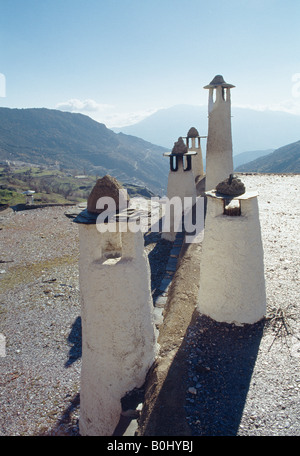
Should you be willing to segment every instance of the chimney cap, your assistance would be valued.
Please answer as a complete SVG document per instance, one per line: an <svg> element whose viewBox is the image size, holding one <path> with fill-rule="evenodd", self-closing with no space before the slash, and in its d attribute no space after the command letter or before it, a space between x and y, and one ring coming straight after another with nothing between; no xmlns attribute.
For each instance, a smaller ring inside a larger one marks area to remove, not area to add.
<svg viewBox="0 0 300 456"><path fill-rule="evenodd" d="M244 183L235 175L230 173L229 178L228 178L219 183L216 187L216 190L218 194L227 195L234 197L240 196L246 192L246 189Z"/></svg>
<svg viewBox="0 0 300 456"><path fill-rule="evenodd" d="M198 131L195 127L191 127L188 132L187 135L188 138L195 138L199 136L199 132Z"/></svg>
<svg viewBox="0 0 300 456"><path fill-rule="evenodd" d="M94 214L98 214L104 211L104 209L97 209L97 202L99 198L104 197L109 197L113 198L116 204L116 211L118 212L124 208L125 201L121 201L119 191L125 189L115 178L109 175L105 175L103 178L98 179L90 194L88 198L87 205L87 212ZM128 193L127 196L127 204L129 200Z"/></svg>
<svg viewBox="0 0 300 456"><path fill-rule="evenodd" d="M224 88L234 88L235 86L231 84L226 83L222 75L216 75L213 79L208 85L204 86L205 89L214 88L220 86Z"/></svg>
<svg viewBox="0 0 300 456"><path fill-rule="evenodd" d="M177 141L174 144L173 148L171 152L167 152L162 155L167 156L184 156L195 155L198 153L195 151L188 150L187 146L184 141L182 137L179 137Z"/></svg>
<svg viewBox="0 0 300 456"><path fill-rule="evenodd" d="M177 141L175 142L172 150L172 154L178 155L182 155L186 153L187 151L187 147L185 143L184 142L182 137L179 137Z"/></svg>

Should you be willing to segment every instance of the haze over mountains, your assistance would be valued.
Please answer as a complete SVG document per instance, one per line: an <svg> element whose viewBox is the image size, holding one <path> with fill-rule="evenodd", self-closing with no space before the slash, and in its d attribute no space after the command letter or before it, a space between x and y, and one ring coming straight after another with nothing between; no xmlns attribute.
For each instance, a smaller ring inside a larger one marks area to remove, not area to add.
<svg viewBox="0 0 300 456"><path fill-rule="evenodd" d="M269 110L263 111L259 111L252 109L236 107L232 106L232 124L233 154L234 156L241 153L251 151L261 151L266 150L266 154L270 151L299 140L300 134L300 116L295 115L284 112L274 111ZM121 131L126 134L135 135L153 143L163 146L170 149L179 136L185 136L191 126L196 127L201 136L206 136L208 128L208 111L206 106L177 105L172 107L160 110L136 124L120 128L112 128L116 132ZM202 150L205 151L205 140L202 140L203 145Z"/></svg>

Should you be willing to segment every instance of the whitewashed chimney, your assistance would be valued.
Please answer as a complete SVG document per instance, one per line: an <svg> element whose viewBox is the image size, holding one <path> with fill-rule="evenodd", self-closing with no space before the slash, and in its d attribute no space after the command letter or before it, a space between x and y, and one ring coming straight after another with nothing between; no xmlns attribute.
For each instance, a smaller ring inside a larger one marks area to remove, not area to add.
<svg viewBox="0 0 300 456"><path fill-rule="evenodd" d="M192 157L192 168L195 179L196 182L204 177L203 158L202 153L201 142L201 138L207 138L204 136L200 136L197 129L195 127L191 127L187 134L188 135L184 138L186 142L187 148L189 152L193 151L197 153Z"/></svg>
<svg viewBox="0 0 300 456"><path fill-rule="evenodd" d="M231 176L219 185L216 190L206 192L208 202L200 269L200 284L198 306L198 311L220 322L244 324L252 324L262 319L266 311L266 300L264 266L264 258L258 207L257 192L246 192L240 180Z"/></svg>
<svg viewBox="0 0 300 456"><path fill-rule="evenodd" d="M230 89L236 86L226 83L221 75L216 75L209 85L203 88L209 89L208 110L208 131L206 157L206 192L215 188L217 184L233 173L232 143L231 120L231 98Z"/></svg>
<svg viewBox="0 0 300 456"><path fill-rule="evenodd" d="M165 230L162 234L162 238L174 242L176 235L176 233L182 229L181 222L181 217L184 210L185 202L185 197L190 197L195 203L197 194L196 191L195 177L193 172L192 157L198 153L194 150L189 151L182 137L179 137L177 142L175 142L172 151L164 154L164 156L168 156L170 160L170 169L168 179L167 194L168 202L172 203L177 201L180 203L175 207L175 203L172 207L170 213L166 207L166 220L169 216L170 230ZM175 208L173 212L173 207Z"/></svg>
<svg viewBox="0 0 300 456"><path fill-rule="evenodd" d="M148 371L155 359L158 351L157 338L153 315L153 305L150 280L150 269L147 256L144 250L144 240L142 231L130 232L130 215L125 211L125 221L120 222L120 201L115 200L118 214L107 223L97 224L97 218L104 208L96 202L102 197L114 197L121 188L111 176L106 176L98 181L88 200L88 210L83 211L75 220L79 227L80 250L79 271L81 302L82 334L82 357L80 403L80 435L109 436L113 434L120 418L122 397L128 392L143 385Z"/></svg>

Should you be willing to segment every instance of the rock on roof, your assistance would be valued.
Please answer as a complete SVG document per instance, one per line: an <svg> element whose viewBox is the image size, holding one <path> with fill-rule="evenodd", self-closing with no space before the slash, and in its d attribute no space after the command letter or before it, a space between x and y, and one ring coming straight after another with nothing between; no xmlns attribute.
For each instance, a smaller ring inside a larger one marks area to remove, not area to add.
<svg viewBox="0 0 300 456"><path fill-rule="evenodd" d="M187 137L190 138L195 138L199 136L198 130L194 127L191 127L187 134Z"/></svg>
<svg viewBox="0 0 300 456"><path fill-rule="evenodd" d="M238 196L242 195L246 191L244 183L238 178L235 175L231 174L228 178L218 184L216 187L217 192L221 193L221 194L233 196Z"/></svg>
<svg viewBox="0 0 300 456"><path fill-rule="evenodd" d="M172 150L172 154L185 154L187 151L187 147L182 137L179 137L177 142L175 142Z"/></svg>
<svg viewBox="0 0 300 456"><path fill-rule="evenodd" d="M129 197L127 193L127 202L123 200L120 200L119 190L125 190L123 186L113 177L109 175L105 175L103 178L98 179L90 194L88 198L87 204L87 208L88 212L100 214L105 209L97 209L96 206L98 199L102 197L112 197L116 204L116 211L124 209L124 204L128 202Z"/></svg>

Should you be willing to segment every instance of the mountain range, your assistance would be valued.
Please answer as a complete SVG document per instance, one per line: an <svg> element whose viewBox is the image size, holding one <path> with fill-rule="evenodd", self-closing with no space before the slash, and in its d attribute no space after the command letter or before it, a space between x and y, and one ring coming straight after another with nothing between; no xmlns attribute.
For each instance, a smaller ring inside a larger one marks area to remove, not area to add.
<svg viewBox="0 0 300 456"><path fill-rule="evenodd" d="M233 163L235 171L239 166L251 162L263 156L265 156L270 154L275 150L271 149L270 149L265 150L247 151L233 156Z"/></svg>
<svg viewBox="0 0 300 456"><path fill-rule="evenodd" d="M41 108L20 109L0 108L0 161L18 161L40 165L49 166L57 165L58 169L102 176L106 174L110 174L122 182L145 186L155 193L161 194L166 189L169 167L169 162L162 156L166 149L136 137L120 133L116 133L109 129L103 124L99 123L84 115Z"/></svg>
<svg viewBox="0 0 300 456"><path fill-rule="evenodd" d="M291 114L285 112L268 110L262 111L251 109L232 106L232 122L233 156L243 153L247 151L251 151L272 150L299 140L300 132L300 116ZM155 144L171 149L179 136L185 136L191 127L195 127L198 131L200 136L207 136L208 126L208 113L207 106L177 105L172 107L158 110L158 111L136 124L120 128L112 128L116 132L121 132L140 137ZM206 140L202 139L202 149L205 153Z"/></svg>
<svg viewBox="0 0 300 456"><path fill-rule="evenodd" d="M0 162L11 161L56 168L62 171L69 171L74 173L100 176L110 174L121 182L145 187L155 194L165 195L169 171L169 160L162 154L171 149L179 136L185 136L191 126L196 126L200 135L206 136L203 120L203 131L197 127L197 122L200 118L199 107L178 106L173 109L158 112L138 124L123 129L127 132L133 132L137 135L145 135L146 140L132 134L114 131L84 115L43 108L18 109L0 108ZM239 120L242 128L233 127L233 131L237 131L240 136L244 132L244 147L249 146L248 150L233 155L235 171L266 172L300 172L299 158L300 148L298 121L300 117L272 113L273 124L263 132L264 121L261 113L257 113L257 118L252 118L253 124L249 121L246 129L245 118L254 114L240 110L243 114ZM276 147L280 135L287 139L284 147ZM170 144L168 148L149 141L150 136L160 144ZM206 144L204 140L202 150L205 163ZM262 123L258 128L259 118ZM161 139L164 133L165 142ZM144 126L148 128L147 135ZM259 143L261 147L254 148ZM253 151L249 148L253 144ZM177 120L173 123L172 118ZM292 143L293 138L297 139ZM207 124L207 114L205 120Z"/></svg>
<svg viewBox="0 0 300 456"><path fill-rule="evenodd" d="M235 170L239 172L247 172L270 173L300 173L300 141L295 142L279 148L273 152L258 158L257 159L239 166L237 166Z"/></svg>

